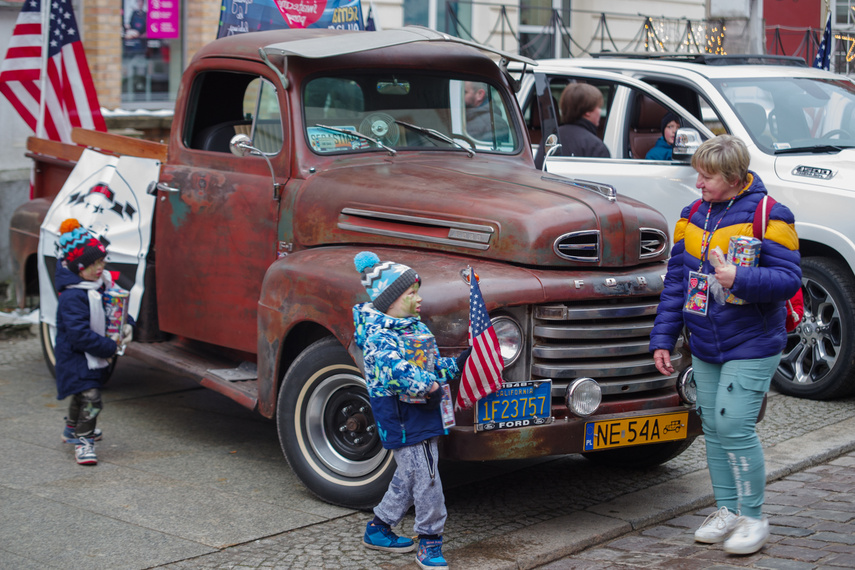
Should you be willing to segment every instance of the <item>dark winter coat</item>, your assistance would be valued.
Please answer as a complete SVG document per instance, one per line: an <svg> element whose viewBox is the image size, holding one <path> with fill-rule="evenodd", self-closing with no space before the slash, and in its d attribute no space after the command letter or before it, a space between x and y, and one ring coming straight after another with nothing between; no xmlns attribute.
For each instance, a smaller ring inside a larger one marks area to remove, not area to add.
<svg viewBox="0 0 855 570"><path fill-rule="evenodd" d="M98 334L91 329L88 291L68 287L84 281L80 276L72 272L58 262L55 274L55 284L59 297L56 319L56 328L55 365L58 400L89 389L101 387L105 369L89 370L85 353L106 359L114 355L118 344L111 339Z"/></svg>
<svg viewBox="0 0 855 570"><path fill-rule="evenodd" d="M434 351L434 373L429 372L406 360L402 334L432 335L418 317L395 318L376 310L370 302L354 306L355 342L363 351L364 371L374 417L384 449L393 449L414 445L420 442L445 433L441 412L438 408L430 409L426 404L401 402L401 396L413 398L425 397L434 381L444 385L458 373L456 359L448 357L440 357L438 351Z"/></svg>
<svg viewBox="0 0 855 570"><path fill-rule="evenodd" d="M610 158L610 153L604 142L598 137L596 125L585 119L580 119L575 122L559 126L558 131L561 147L555 155L564 156ZM535 159L535 165L538 169L542 168L545 150L545 146L541 143Z"/></svg>
<svg viewBox="0 0 855 570"><path fill-rule="evenodd" d="M752 226L756 207L767 191L757 175L751 172L749 186L736 197L730 209L726 211L727 203L702 203L689 221L690 205L685 207L674 231L675 244L673 248L653 330L651 334L650 350L663 349L672 350L685 322L690 332L690 347L693 355L705 362L718 364L733 360L766 358L781 353L787 343L785 302L793 296L801 284L800 256L792 211L777 202L770 211L770 218L761 247L758 267L738 267L731 293L747 303L720 305L710 295L708 314L704 316L684 311L690 271L698 271L703 232L707 213L712 208L707 226L709 232L721 221L711 239L710 250L718 246L727 254L730 237L736 235L753 236ZM712 275L714 270L705 254L701 272Z"/></svg>

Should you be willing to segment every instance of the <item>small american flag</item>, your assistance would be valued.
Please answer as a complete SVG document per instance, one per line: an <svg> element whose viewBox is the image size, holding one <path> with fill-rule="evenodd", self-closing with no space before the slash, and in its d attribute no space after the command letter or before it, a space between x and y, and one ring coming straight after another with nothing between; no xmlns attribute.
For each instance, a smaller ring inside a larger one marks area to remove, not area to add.
<svg viewBox="0 0 855 570"><path fill-rule="evenodd" d="M479 399L500 389L503 383L502 374L504 365L497 337L488 315L474 270L470 270L470 315L469 338L472 351L464 366L462 373L456 405L456 409L465 409L470 407Z"/></svg>
<svg viewBox="0 0 855 570"><path fill-rule="evenodd" d="M826 70L830 70L830 59L833 37L832 38L831 17L831 12L829 11L825 28L819 47L812 65L812 67Z"/></svg>
<svg viewBox="0 0 855 570"><path fill-rule="evenodd" d="M48 29L44 34L41 10L42 0L26 0L18 17L5 59L0 68L0 91L10 102L26 123L37 135L64 142L71 142L71 131L73 126L106 131L106 125L100 110L97 95L80 38L74 14L69 0L51 0ZM44 46L47 46L43 132L39 132L39 121L42 92L42 58Z"/></svg>

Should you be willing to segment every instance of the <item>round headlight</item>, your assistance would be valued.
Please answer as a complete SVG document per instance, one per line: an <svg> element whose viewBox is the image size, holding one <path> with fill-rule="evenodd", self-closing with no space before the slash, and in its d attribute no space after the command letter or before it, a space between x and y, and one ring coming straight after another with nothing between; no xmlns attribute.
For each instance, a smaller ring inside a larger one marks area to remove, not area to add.
<svg viewBox="0 0 855 570"><path fill-rule="evenodd" d="M569 385L566 390L566 404L570 411L576 415L584 417L593 414L598 408L602 400L601 389L597 382L590 378L578 378Z"/></svg>
<svg viewBox="0 0 855 570"><path fill-rule="evenodd" d="M686 404L694 405L697 401L697 391L696 384L693 377L693 368L690 366L683 371L679 376L677 382L677 390L680 397Z"/></svg>
<svg viewBox="0 0 855 570"><path fill-rule="evenodd" d="M504 366L509 366L517 360L522 351L522 342L523 336L521 328L512 318L504 316L499 316L490 320L497 336L502 357L504 362Z"/></svg>

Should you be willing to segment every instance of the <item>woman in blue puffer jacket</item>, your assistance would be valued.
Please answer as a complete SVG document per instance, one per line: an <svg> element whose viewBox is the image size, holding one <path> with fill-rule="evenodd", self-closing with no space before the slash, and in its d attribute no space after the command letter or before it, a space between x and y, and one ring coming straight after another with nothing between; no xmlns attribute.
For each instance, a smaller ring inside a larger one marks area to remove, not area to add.
<svg viewBox="0 0 855 570"><path fill-rule="evenodd" d="M714 269L709 255L717 246L727 253L731 236L752 236L755 210L767 191L758 176L748 170L749 156L744 143L732 135L722 135L704 142L693 157L692 165L698 172L697 186L702 192L703 201L693 214L691 205L685 207L674 231L674 244L650 344L658 371L667 375L675 372L669 357L685 324L688 329L698 404L705 436L708 466L718 509L695 533L696 541L708 543L723 542L728 553L749 554L758 551L769 538L768 520L762 515L765 480L763 449L755 430L756 419L786 343L786 302L801 286L800 257L792 212L782 204L773 204L756 267L739 267L726 263ZM738 300L719 304L708 294L712 276Z"/></svg>

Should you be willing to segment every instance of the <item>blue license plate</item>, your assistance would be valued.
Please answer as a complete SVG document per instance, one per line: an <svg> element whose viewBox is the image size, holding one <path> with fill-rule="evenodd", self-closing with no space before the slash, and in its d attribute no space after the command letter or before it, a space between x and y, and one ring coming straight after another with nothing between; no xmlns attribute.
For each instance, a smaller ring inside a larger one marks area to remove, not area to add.
<svg viewBox="0 0 855 570"><path fill-rule="evenodd" d="M549 379L525 382L505 383L502 389L477 401L475 408L475 432L537 426L549 424L554 420L551 414L551 393L552 383Z"/></svg>

